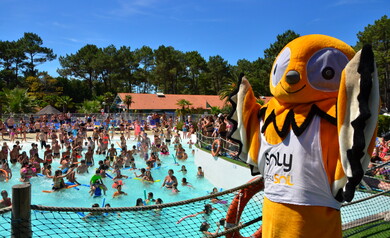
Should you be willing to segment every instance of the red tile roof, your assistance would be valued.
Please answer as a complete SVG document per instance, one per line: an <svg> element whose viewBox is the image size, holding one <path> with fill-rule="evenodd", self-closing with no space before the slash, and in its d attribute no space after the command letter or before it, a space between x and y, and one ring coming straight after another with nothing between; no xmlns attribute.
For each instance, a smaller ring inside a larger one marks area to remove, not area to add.
<svg viewBox="0 0 390 238"><path fill-rule="evenodd" d="M175 110L180 108L177 104L179 100L184 99L190 102L192 105L188 106L191 108L201 108L206 109L206 104L207 102L210 106L222 108L224 105L224 101L222 101L218 95L191 95L169 94L165 94L164 97L161 97L156 94L150 94L128 93L118 93L118 95L123 102L125 99L126 95L131 95L133 103L131 104L130 109L135 110Z"/></svg>

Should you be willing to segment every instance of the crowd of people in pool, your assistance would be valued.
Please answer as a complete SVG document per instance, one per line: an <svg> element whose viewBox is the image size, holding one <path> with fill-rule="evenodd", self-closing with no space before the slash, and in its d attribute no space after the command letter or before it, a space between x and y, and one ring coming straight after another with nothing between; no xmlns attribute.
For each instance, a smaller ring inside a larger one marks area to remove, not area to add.
<svg viewBox="0 0 390 238"><path fill-rule="evenodd" d="M94 154L101 154L106 155L106 159L98 161L98 168L93 176L89 185L91 189L89 193L93 196L100 192L106 193L107 189L101 179L109 175L105 172L109 169L114 171L115 175L114 180L119 181L126 176L121 173L121 169L137 170L134 155L137 154L145 160L146 167L141 169L141 175L134 172L135 177L145 182L155 182L150 169L161 166L161 161L159 155L169 155L169 145L174 144L174 156L179 161L184 161L188 158L188 154L181 144L183 139L190 138L196 131L196 126L204 135L225 137L229 128L226 124L226 119L223 115L207 116L200 119L195 127L190 115L183 125L181 134L176 128L177 121L170 117L151 115L144 124L136 120L132 122L120 119L114 128L111 117L107 116L102 124L96 123L96 118L88 115L83 120L77 119L73 121L71 115L64 113L50 116L44 115L37 118L31 116L28 121L20 119L18 124L12 116L2 122L0 119L0 131L3 141L0 153L0 182L12 178L12 171L9 165L20 165L20 182L29 182L32 177L39 176L45 176L53 180L52 191L56 191L72 186L81 184L77 181L76 174L86 173L89 167L95 166ZM179 183L173 173L171 169L161 185L175 192L180 192L178 188ZM29 135L29 139L35 139L30 148L23 148L19 140L27 142L27 133L34 133ZM114 197L127 194L121 190L122 184L115 182L113 186L116 190ZM117 142L120 152L111 141L116 134L120 134L120 142ZM54 171L51 166L55 159L59 160L60 168ZM131 148L127 148L127 143L131 139L137 144ZM182 186L192 186L184 177L181 182ZM197 176L204 176L202 168L198 168ZM150 120L155 120L155 126L150 128ZM151 129L152 139L147 134L146 129ZM193 142L189 139L189 148L194 152L192 148ZM184 164L180 171L187 172ZM212 123L214 129L210 135L210 129ZM43 158L38 154L43 150ZM88 137L87 130L92 129ZM7 135L9 143L5 142Z"/></svg>

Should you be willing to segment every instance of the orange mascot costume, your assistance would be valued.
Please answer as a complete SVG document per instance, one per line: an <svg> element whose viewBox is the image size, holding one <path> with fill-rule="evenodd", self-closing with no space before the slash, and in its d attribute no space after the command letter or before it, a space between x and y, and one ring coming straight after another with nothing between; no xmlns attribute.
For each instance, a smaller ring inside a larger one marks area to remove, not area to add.
<svg viewBox="0 0 390 238"><path fill-rule="evenodd" d="M379 90L373 53L370 46L366 46L357 53L347 44L335 38L323 35L308 35L297 38L285 46L274 62L270 77L270 89L274 97L266 104L262 106L257 103L250 85L245 77L241 78L237 90L229 97L234 109L229 117L233 125L230 138L240 144L239 156L249 164L253 175L260 174L264 177L264 193L262 237L342 237L340 208L341 202L353 200L355 188L361 180L368 165L375 141L379 104Z"/></svg>

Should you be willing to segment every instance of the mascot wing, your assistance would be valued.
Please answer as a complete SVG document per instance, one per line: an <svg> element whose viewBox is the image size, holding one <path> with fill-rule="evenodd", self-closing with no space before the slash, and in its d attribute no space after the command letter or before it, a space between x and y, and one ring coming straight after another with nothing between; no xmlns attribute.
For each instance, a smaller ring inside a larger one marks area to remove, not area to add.
<svg viewBox="0 0 390 238"><path fill-rule="evenodd" d="M336 198L340 201L344 200L350 202L353 198L356 186L359 184L367 168L374 145L376 134L379 106L379 89L376 68L375 69L374 55L372 51L371 46L367 45L362 48L347 65L343 72L340 87L337 106L337 119L339 135L341 164L346 178L340 180L335 182L333 189L338 191Z"/></svg>
<svg viewBox="0 0 390 238"><path fill-rule="evenodd" d="M232 94L229 99L232 105L232 111L229 116L230 121L233 123L233 127L229 137L240 145L238 156L245 161L251 166L252 175L258 174L257 163L260 144L259 143L259 137L260 127L258 115L261 106L257 103L251 87L246 78L242 76L239 81L238 87Z"/></svg>

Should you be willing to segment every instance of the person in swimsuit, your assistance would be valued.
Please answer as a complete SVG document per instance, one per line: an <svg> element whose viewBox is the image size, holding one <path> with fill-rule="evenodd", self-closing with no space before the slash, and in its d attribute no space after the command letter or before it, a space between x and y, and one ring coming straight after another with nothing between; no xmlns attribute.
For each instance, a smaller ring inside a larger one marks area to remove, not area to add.
<svg viewBox="0 0 390 238"><path fill-rule="evenodd" d="M80 164L77 168L77 172L78 174L89 173L88 171L88 167L90 167L86 164L86 160L82 160L81 159Z"/></svg>
<svg viewBox="0 0 390 238"><path fill-rule="evenodd" d="M197 177L200 178L204 177L204 173L202 169L203 168L199 166L198 169L197 173Z"/></svg>
<svg viewBox="0 0 390 238"><path fill-rule="evenodd" d="M12 205L11 199L8 196L8 194L6 190L2 190L1 193L1 195L3 199L1 200L0 201L0 209L3 208L8 207Z"/></svg>
<svg viewBox="0 0 390 238"><path fill-rule="evenodd" d="M165 178L163 183L161 187L162 187L166 186L165 187L170 189L173 188L173 184L178 184L177 179L173 174L174 174L173 168L168 170L168 174Z"/></svg>
<svg viewBox="0 0 390 238"><path fill-rule="evenodd" d="M178 224L183 221L183 220L188 218L197 216L198 215L203 214L204 218L207 219L211 215L214 210L216 210L220 212L221 212L221 211L213 207L212 206L212 205L207 203L207 204L204 205L204 209L201 211L194 214L189 215L184 217L180 219L177 223Z"/></svg>
<svg viewBox="0 0 390 238"><path fill-rule="evenodd" d="M52 189L54 191L58 191L64 188L66 188L66 186L63 178L67 176L67 174L62 174L62 171L60 170L56 170L54 176L46 175L48 178L52 178L54 183Z"/></svg>
<svg viewBox="0 0 390 238"><path fill-rule="evenodd" d="M105 196L106 194L107 188L104 184L102 180L101 173L100 169L97 169L94 176L91 178L90 183L91 190L90 191L91 196L93 196L97 187L100 187L103 191Z"/></svg>

